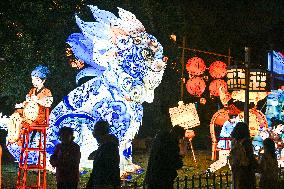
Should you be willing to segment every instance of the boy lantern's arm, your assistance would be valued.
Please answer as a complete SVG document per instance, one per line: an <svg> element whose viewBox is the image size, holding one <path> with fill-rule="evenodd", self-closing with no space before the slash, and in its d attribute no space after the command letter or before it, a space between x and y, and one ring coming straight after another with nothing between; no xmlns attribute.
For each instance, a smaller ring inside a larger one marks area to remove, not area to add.
<svg viewBox="0 0 284 189"><path fill-rule="evenodd" d="M51 107L52 103L53 103L53 99L51 91L49 89L45 88L43 92L44 93L44 97L37 100L37 104L38 103L43 106L46 107Z"/></svg>
<svg viewBox="0 0 284 189"><path fill-rule="evenodd" d="M49 96L45 97L37 101L37 103L45 107L51 107L51 106L53 102L53 97L52 96Z"/></svg>

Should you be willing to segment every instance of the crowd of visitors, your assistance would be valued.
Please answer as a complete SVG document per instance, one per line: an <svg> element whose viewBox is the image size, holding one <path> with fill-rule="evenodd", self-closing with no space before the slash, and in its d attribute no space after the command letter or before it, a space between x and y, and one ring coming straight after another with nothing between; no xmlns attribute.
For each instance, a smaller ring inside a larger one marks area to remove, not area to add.
<svg viewBox="0 0 284 189"><path fill-rule="evenodd" d="M248 125L242 122L236 123L236 125L231 134L232 140L232 145L229 160L231 166L232 174L232 189L256 189L256 173L260 173L260 181L259 185L261 189L274 189L279 188L278 181L278 163L276 158L275 149L275 144L272 139L268 138L263 141L264 148L264 152L257 161L253 153L253 146L250 137L249 129Z"/></svg>
<svg viewBox="0 0 284 189"><path fill-rule="evenodd" d="M250 138L249 128L247 124L239 121L234 128L231 134L232 140L231 150L229 160L232 172L232 189L256 189L256 173L260 173L260 181L259 185L261 189L273 189L278 187L278 166L275 151L275 145L272 139L268 138L264 140L264 154L257 160L254 155L252 142ZM170 131L159 132L154 139L151 148L144 184L149 189L173 189L174 181L177 176L177 170L183 166L183 156L181 155L180 142L185 137L185 129L177 125L173 127ZM90 154L89 159L93 161L93 167L86 189L120 189L119 148L118 150L119 143L117 138L109 133L109 125L107 121L98 121L94 127L93 134L99 145L98 149ZM73 142L73 129L64 126L60 131L60 139L62 143L57 145L54 153L51 157L50 162L56 169L57 189L76 189L78 184L79 178L80 146Z"/></svg>
<svg viewBox="0 0 284 189"><path fill-rule="evenodd" d="M259 187L262 189L273 189L279 188L278 179L278 164L275 152L275 144L273 140L268 138L263 141L263 152L258 159L254 156L252 143L248 125L242 122L238 122L234 128L231 134L232 139L229 160L232 172L232 189L256 189L256 173L259 173L260 177ZM154 139L152 143L144 184L149 189L173 189L174 181L177 176L177 170L183 166L183 158L180 147L180 143L185 135L185 129L177 125L172 127L170 131L159 132ZM93 161L93 169L91 173L87 184L86 189L117 189L121 187L119 163L120 159L119 154L119 143L117 138L109 132L109 125L107 121L98 121L94 127L93 134L98 143L98 149L90 154L89 159ZM69 127L62 127L59 134L61 142L57 145L53 154L50 159L51 165L56 168L57 189L77 189L79 180L79 166L81 155L80 150L80 146L74 142L73 130Z"/></svg>
<svg viewBox="0 0 284 189"><path fill-rule="evenodd" d="M95 126L93 132L93 136L97 141L99 145L98 149L92 153L90 155L89 159L93 160L93 169L86 187L86 189L116 189L120 188L120 183L119 154L118 145L119 147L118 139L113 135L109 134L109 125L107 121L98 121ZM79 145L73 142L73 132L72 128L68 127L62 127L59 134L61 143L57 145L53 154L50 159L50 162L53 167L56 167L56 173L57 189L77 189L79 180L79 166L81 154Z"/></svg>

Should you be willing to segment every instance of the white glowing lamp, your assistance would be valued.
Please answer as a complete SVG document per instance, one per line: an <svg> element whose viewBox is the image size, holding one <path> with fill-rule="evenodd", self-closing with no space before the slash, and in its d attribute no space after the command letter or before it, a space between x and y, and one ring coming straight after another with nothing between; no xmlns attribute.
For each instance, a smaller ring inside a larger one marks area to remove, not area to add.
<svg viewBox="0 0 284 189"><path fill-rule="evenodd" d="M250 73L250 84L249 86L250 90L255 91L265 91L266 89L266 83L267 81L266 72L259 70L252 70Z"/></svg>
<svg viewBox="0 0 284 189"><path fill-rule="evenodd" d="M232 90L241 89L245 89L246 85L245 84L245 69L237 68L231 68L227 70L227 81L228 89Z"/></svg>
<svg viewBox="0 0 284 189"><path fill-rule="evenodd" d="M245 69L242 68L232 67L227 70L227 81L228 89L231 90L237 90L246 89L245 74ZM249 90L252 91L265 91L266 89L266 83L267 79L266 75L267 75L265 71L257 69L250 69L250 74L249 72L250 77Z"/></svg>
<svg viewBox="0 0 284 189"><path fill-rule="evenodd" d="M198 115L195 105L193 103L185 104L184 105L183 101L179 101L177 107L170 108L169 111L171 119L172 124L173 126L178 125L185 128L186 129L192 128L200 125L200 121Z"/></svg>
<svg viewBox="0 0 284 189"><path fill-rule="evenodd" d="M249 102L255 102L253 103L257 104L257 102L265 98L268 94L267 92L249 92ZM237 91L233 91L231 95L232 99L234 99L236 101L240 101L245 102L245 90L239 90Z"/></svg>

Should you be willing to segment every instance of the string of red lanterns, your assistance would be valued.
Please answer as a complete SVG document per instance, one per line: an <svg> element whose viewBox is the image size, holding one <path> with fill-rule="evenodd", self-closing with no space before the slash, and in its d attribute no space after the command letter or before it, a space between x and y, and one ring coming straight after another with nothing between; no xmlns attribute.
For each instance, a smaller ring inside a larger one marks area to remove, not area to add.
<svg viewBox="0 0 284 189"><path fill-rule="evenodd" d="M206 70L207 69L204 60L198 57L193 57L188 59L186 66L186 70L187 70L190 77L186 84L187 91L192 95L194 96L201 97L201 96L205 90L206 86L206 84L202 76ZM212 96L221 96L219 90L222 86L223 90L227 91L227 84L222 78L226 77L227 71L227 64L221 61L214 61L208 68L210 76L214 79L209 85L209 91Z"/></svg>

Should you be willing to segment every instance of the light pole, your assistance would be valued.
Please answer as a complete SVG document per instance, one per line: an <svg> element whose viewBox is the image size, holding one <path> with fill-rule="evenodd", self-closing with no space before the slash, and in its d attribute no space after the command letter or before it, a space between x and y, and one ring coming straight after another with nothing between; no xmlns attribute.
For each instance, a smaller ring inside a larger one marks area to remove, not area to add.
<svg viewBox="0 0 284 189"><path fill-rule="evenodd" d="M244 122L248 124L249 126L249 108L250 100L252 101L252 99L250 99L250 91L251 93L251 97L253 97L253 92L266 92L267 84L267 78L266 76L267 74L265 70L257 69L250 69L250 48L246 47L245 48L245 60L244 64L240 65L235 65L237 64L231 65L229 66L227 72L227 81L228 89L232 91L244 91L244 93L240 93L240 97L244 103ZM244 94L244 96L242 95L241 94Z"/></svg>
<svg viewBox="0 0 284 189"><path fill-rule="evenodd" d="M250 68L249 70L250 62L250 49L247 47L245 47L245 87L246 85L245 90L245 98L244 115L244 121L248 126L249 124L249 94L250 88L249 90L250 82Z"/></svg>

